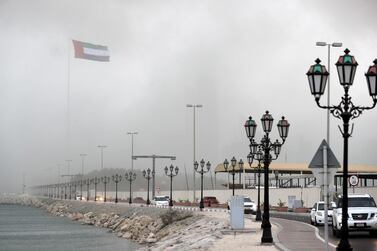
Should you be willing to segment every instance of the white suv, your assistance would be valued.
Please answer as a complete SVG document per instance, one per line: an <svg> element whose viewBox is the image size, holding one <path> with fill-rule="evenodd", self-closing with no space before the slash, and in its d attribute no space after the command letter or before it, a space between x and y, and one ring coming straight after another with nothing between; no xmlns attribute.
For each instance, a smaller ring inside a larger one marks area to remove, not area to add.
<svg viewBox="0 0 377 251"><path fill-rule="evenodd" d="M312 210L311 208L310 217L310 223L313 225L318 225L323 224L325 223L324 206L324 201L319 201L314 204ZM329 203L328 212L328 221L330 225L332 222L333 208L336 208L336 206L335 202L331 202Z"/></svg>
<svg viewBox="0 0 377 251"><path fill-rule="evenodd" d="M353 194L348 196L348 227L349 231L369 231L371 235L376 235L377 231L377 207L373 197L368 194L364 194L360 195ZM337 208L333 208L333 235L339 237L342 223L342 196L340 195L337 202Z"/></svg>

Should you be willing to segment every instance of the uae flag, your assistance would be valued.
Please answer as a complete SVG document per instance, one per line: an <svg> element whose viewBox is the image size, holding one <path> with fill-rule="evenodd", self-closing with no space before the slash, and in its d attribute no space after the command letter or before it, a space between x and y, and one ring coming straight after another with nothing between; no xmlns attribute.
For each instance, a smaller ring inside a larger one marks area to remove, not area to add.
<svg viewBox="0 0 377 251"><path fill-rule="evenodd" d="M110 59L108 48L107 46L99 45L83 42L75 40L72 40L73 42L75 53L75 58L79 58L83 59L92 60L96 61L109 62L109 57Z"/></svg>

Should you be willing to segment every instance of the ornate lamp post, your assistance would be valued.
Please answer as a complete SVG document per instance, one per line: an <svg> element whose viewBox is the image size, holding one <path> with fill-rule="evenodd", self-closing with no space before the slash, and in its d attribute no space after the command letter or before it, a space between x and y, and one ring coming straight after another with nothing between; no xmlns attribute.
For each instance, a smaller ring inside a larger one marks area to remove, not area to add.
<svg viewBox="0 0 377 251"><path fill-rule="evenodd" d="M87 196L86 200L89 201L89 188L91 181L89 178L85 180L84 179L84 184L86 184L87 188Z"/></svg>
<svg viewBox="0 0 377 251"><path fill-rule="evenodd" d="M199 165L197 161L195 161L194 166L195 171L199 173L201 176L201 198L199 207L201 211L202 211L204 207L203 192L203 174L209 171L211 166L211 163L208 161L206 165L204 160L203 158L200 162L201 169L199 171L198 168ZM205 165L207 169L203 169L204 167Z"/></svg>
<svg viewBox="0 0 377 251"><path fill-rule="evenodd" d="M235 166L237 165L237 161L234 156L231 160L232 172L232 191L233 189L232 193L233 197L235 194L235 183L234 185L235 179ZM229 163L227 159L225 159L223 163L225 171L228 171ZM238 164L240 169L240 171L243 167L243 163L242 159L241 159Z"/></svg>
<svg viewBox="0 0 377 251"><path fill-rule="evenodd" d="M97 195L96 197L97 191L97 185L100 181L100 179L96 177L91 179L91 183L94 184L94 201L97 201Z"/></svg>
<svg viewBox="0 0 377 251"><path fill-rule="evenodd" d="M149 167L147 170L143 170L143 177L147 179L147 199L146 204L149 205L150 205L149 192L149 183L150 179L154 176L154 172L153 171L151 175L151 170Z"/></svg>
<svg viewBox="0 0 377 251"><path fill-rule="evenodd" d="M66 201L67 197L67 188L68 184L66 183L64 183L64 198Z"/></svg>
<svg viewBox="0 0 377 251"><path fill-rule="evenodd" d="M171 164L169 168L166 165L165 168L165 173L169 178L170 176L170 195L169 206L171 207L173 206L172 189L172 183L173 177L177 176L178 174L179 169L177 165L174 170L174 166ZM170 174L169 172L170 169ZM175 174L174 172L175 170Z"/></svg>
<svg viewBox="0 0 377 251"><path fill-rule="evenodd" d="M78 181L73 181L74 191L74 198L76 201L77 195L77 189Z"/></svg>
<svg viewBox="0 0 377 251"><path fill-rule="evenodd" d="M71 200L72 190L72 182L70 182L72 181L68 182L69 188L69 200Z"/></svg>
<svg viewBox="0 0 377 251"><path fill-rule="evenodd" d="M80 200L82 200L83 196L83 189L82 189L84 182L85 181L81 179L81 180L78 181L78 182L80 186Z"/></svg>
<svg viewBox="0 0 377 251"><path fill-rule="evenodd" d="M132 204L132 183L136 178L136 173L132 171L130 171L127 173L126 171L125 175L125 179L130 182L130 191L129 200L129 204Z"/></svg>
<svg viewBox="0 0 377 251"><path fill-rule="evenodd" d="M364 110L368 110L374 108L377 102L377 60L374 60L374 65L370 67L365 75L367 79L369 94L372 98L373 102L372 106L366 107L358 106L354 105L349 94L349 90L353 83L357 66L358 64L353 56L348 54L350 52L347 48L344 55L340 56L336 64L340 84L344 87L344 94L339 104L334 106L322 106L319 101L324 92L329 74L326 69L327 68L319 63L321 62L318 58L315 65L312 65L307 73L310 88L312 95L314 95L317 105L321 108L328 109L333 116L343 121L343 131L341 131L344 140L343 157L343 187L342 210L342 215L348 215L348 181L348 138L352 135L353 126L350 133L349 126L350 120L359 117ZM348 226L347 217L342 217L341 238L336 250L352 250L348 240Z"/></svg>
<svg viewBox="0 0 377 251"><path fill-rule="evenodd" d="M106 176L102 177L101 176L101 180L104 184L104 202L106 202L106 187L107 183L111 182L110 181L110 177Z"/></svg>
<svg viewBox="0 0 377 251"><path fill-rule="evenodd" d="M282 144L277 140L274 142L272 142L269 136L272 129L273 122L273 118L267 110L261 119L263 129L264 133L265 133L259 144L254 141L256 128L257 126L255 122L251 117L246 121L245 126L247 136L250 141L250 146L251 154L254 155L260 151L263 155L262 159L264 168L264 211L263 215L262 224L263 232L261 240L262 243L273 243L273 238L271 232L271 225L269 219L269 166L272 160L276 160L281 151L281 147L284 143L288 135L289 125L288 121L284 117L277 123L279 134L282 140ZM276 158L272 158L271 152L273 152Z"/></svg>
<svg viewBox="0 0 377 251"><path fill-rule="evenodd" d="M122 176L117 174L115 175L114 176L113 174L112 179L115 183L115 187L116 191L114 192L116 192L115 197L115 203L118 203L118 198L117 194L118 190L118 183L122 180Z"/></svg>

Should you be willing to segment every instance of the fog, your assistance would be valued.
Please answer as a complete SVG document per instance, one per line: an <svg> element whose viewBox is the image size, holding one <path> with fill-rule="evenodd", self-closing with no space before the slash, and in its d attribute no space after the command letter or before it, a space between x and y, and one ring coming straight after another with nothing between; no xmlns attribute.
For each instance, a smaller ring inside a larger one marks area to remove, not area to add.
<svg viewBox="0 0 377 251"><path fill-rule="evenodd" d="M126 132L138 131L134 138L134 155L176 155L176 161L156 160L158 172L171 163L192 173L193 145L193 112L185 104L203 104L196 112L196 157L211 161L213 168L225 159L234 156L245 160L249 147L243 125L250 114L258 122L257 139L262 136L260 117L267 109L275 117L272 139L278 138L276 123L283 114L291 124L290 133L277 162L290 162L309 163L321 141L326 137L326 111L317 107L310 91L305 73L318 56L327 66L327 47L315 47L316 41L343 42L343 48L331 48L331 102L338 105L342 91L335 70L334 64L345 48L349 48L359 64L354 83L350 91L355 104L370 105L372 101L368 94L364 73L377 57L376 9L376 1L305 1L293 0L280 1L170 0L120 0L94 1L0 0L0 191L21 191L23 173L27 186L57 181L57 164L61 164L61 173L68 172L66 160L71 160L70 174L81 171L81 154L86 152L85 173L102 167L99 145L104 145L104 167L131 169L131 138ZM364 112L356 121L353 136L350 140L350 163L375 165L377 161L375 146L377 139L376 133L377 109ZM110 62L99 62L74 58L72 39L108 46L110 53ZM332 117L330 144L338 159L342 160L343 141L337 126L342 122ZM138 170L151 167L151 160L134 160L134 168Z"/></svg>

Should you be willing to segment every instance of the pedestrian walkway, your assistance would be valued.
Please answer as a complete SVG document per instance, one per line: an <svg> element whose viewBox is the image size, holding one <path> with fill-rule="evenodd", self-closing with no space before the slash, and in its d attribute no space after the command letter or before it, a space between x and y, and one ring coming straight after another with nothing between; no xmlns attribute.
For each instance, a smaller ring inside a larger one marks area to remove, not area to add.
<svg viewBox="0 0 377 251"><path fill-rule="evenodd" d="M279 229L274 238L275 244L278 248L284 251L314 251L325 250L325 246L324 241L321 240L318 233L318 229L306 223L278 218L271 218L271 222L279 227ZM329 244L329 251L335 251L335 247Z"/></svg>

